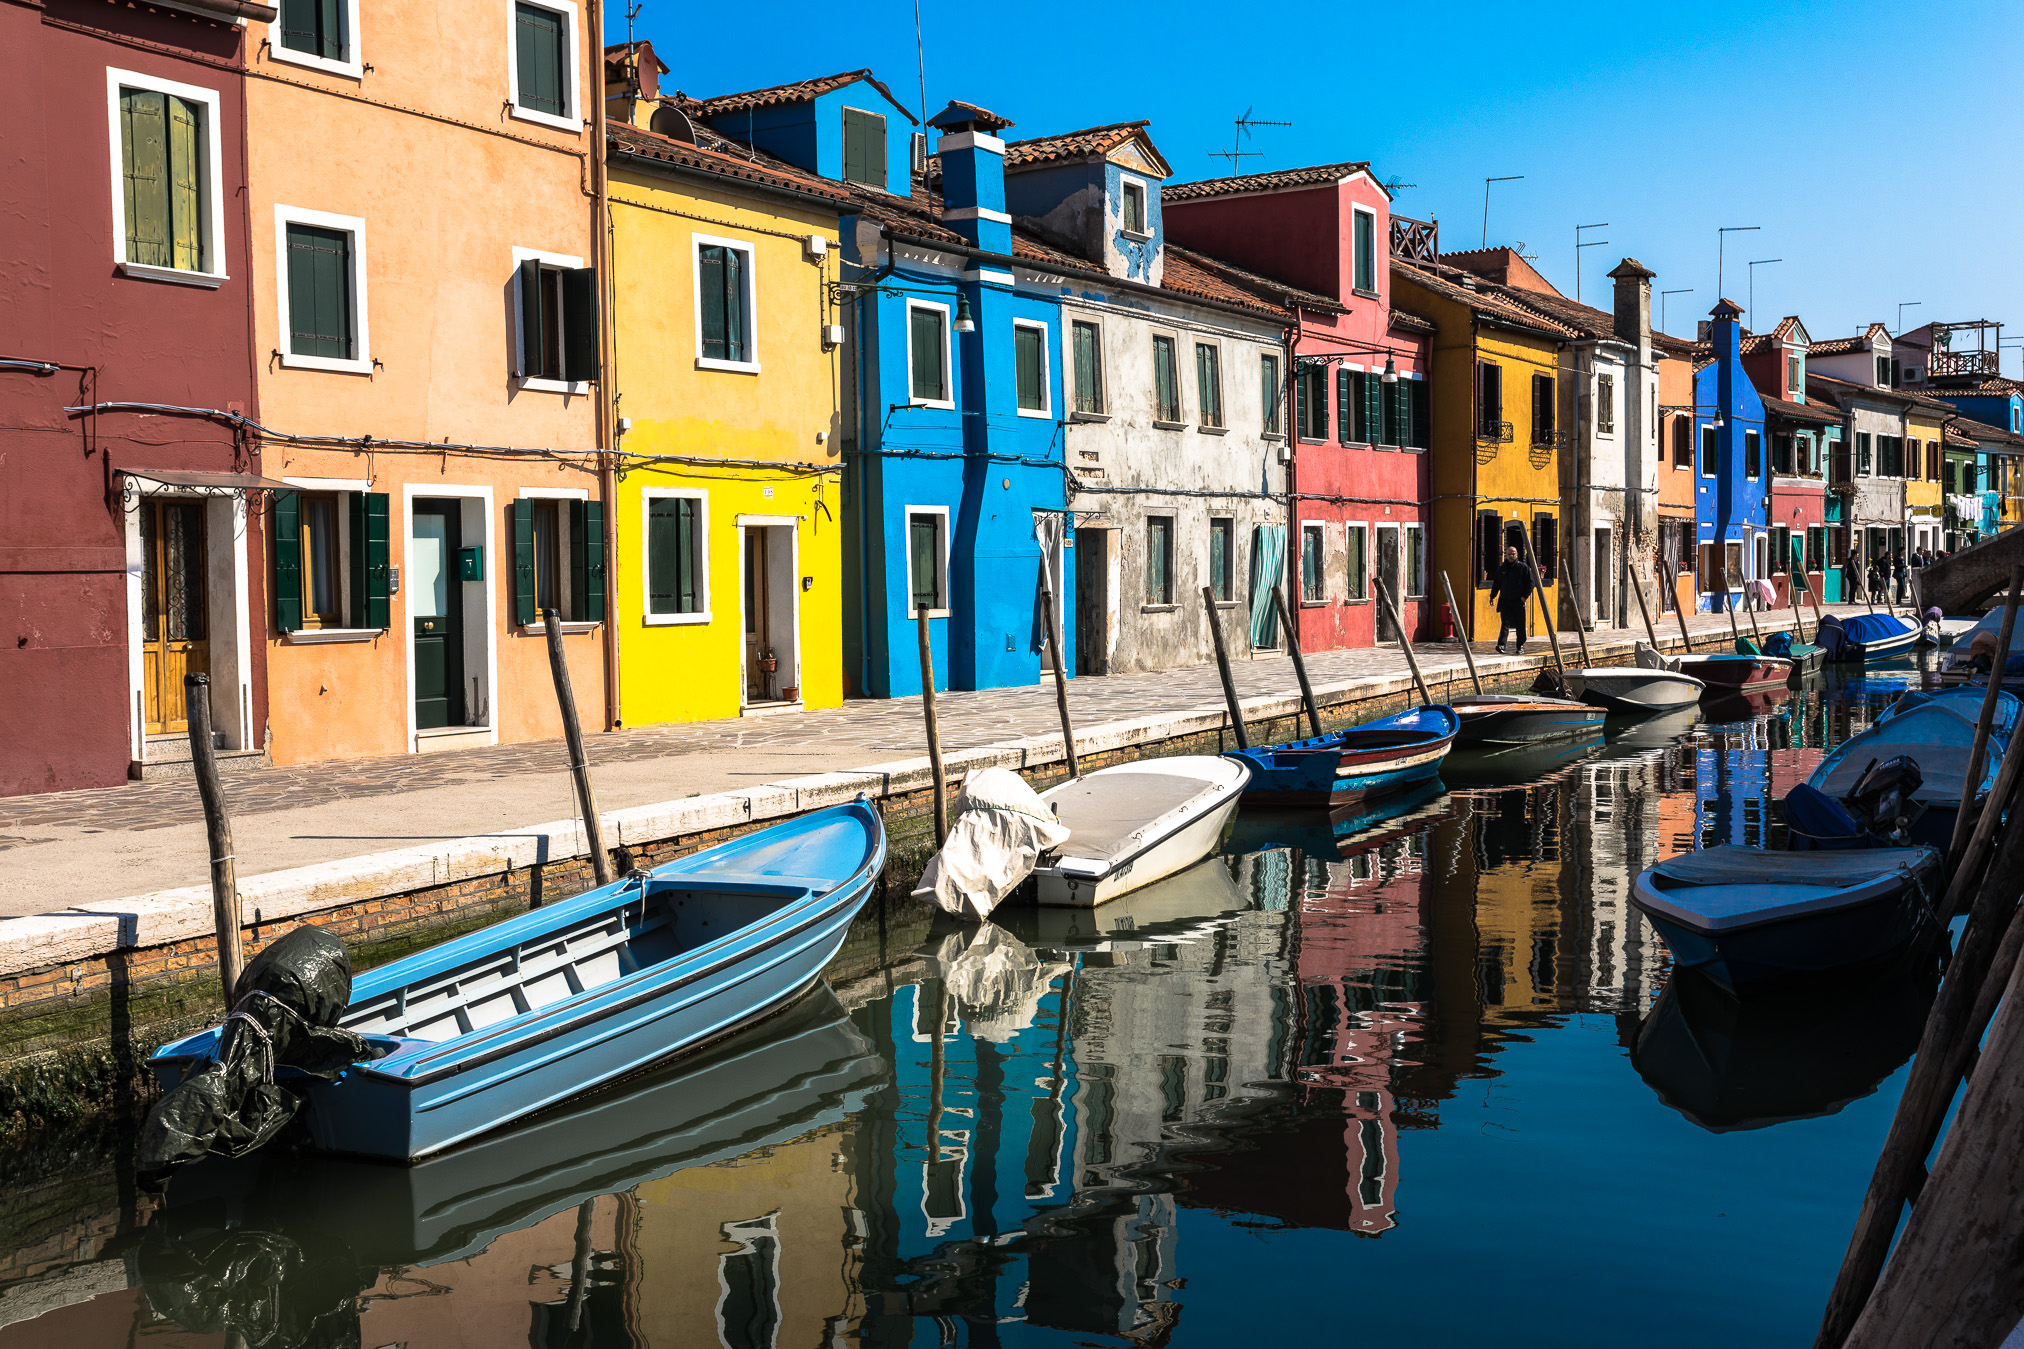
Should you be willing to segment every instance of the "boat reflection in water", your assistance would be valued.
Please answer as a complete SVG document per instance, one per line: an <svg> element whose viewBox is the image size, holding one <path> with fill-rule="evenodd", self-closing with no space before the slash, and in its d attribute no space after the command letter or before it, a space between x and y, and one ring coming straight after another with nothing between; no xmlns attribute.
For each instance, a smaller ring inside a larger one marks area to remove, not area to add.
<svg viewBox="0 0 2024 1349"><path fill-rule="evenodd" d="M1631 1062L1662 1101L1712 1133L1756 1129L1788 1121L1832 1114L1875 1091L1915 1050L1939 983L1940 965L1936 948L1930 943L1882 975L1781 995L1740 1000L1691 970L1677 970L1637 1032Z"/></svg>

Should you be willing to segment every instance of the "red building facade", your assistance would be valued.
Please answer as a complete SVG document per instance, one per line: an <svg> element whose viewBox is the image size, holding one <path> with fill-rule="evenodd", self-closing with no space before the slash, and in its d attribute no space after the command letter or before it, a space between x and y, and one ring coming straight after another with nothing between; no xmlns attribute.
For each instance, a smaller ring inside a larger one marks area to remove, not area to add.
<svg viewBox="0 0 2024 1349"><path fill-rule="evenodd" d="M0 99L8 153L0 190L0 428L0 678L0 796L118 784L152 759L187 758L183 674L210 673L212 722L223 751L258 757L266 692L252 626L261 614L257 444L238 418L255 416L244 158L244 14L273 18L273 10L239 0L182 0L177 7L68 0L0 3L0 49L9 53Z"/></svg>
<svg viewBox="0 0 2024 1349"><path fill-rule="evenodd" d="M1390 307L1391 196L1365 163L1341 163L1166 186L1162 194L1168 238L1341 303L1341 313L1323 313L1293 305L1296 321L1286 434L1293 467L1287 560L1300 596L1300 641L1308 649L1367 647L1396 637L1379 597L1381 577L1400 607L1409 635L1422 636L1438 599L1428 591L1428 371L1433 324Z"/></svg>

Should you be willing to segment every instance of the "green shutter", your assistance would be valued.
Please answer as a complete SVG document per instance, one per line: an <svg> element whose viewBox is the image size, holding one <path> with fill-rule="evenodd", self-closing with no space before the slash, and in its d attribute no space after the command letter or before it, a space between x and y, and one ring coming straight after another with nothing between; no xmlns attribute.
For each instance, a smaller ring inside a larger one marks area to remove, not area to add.
<svg viewBox="0 0 2024 1349"><path fill-rule="evenodd" d="M209 270L205 252L202 106L180 98L167 98L169 142L169 197L172 267L199 272Z"/></svg>
<svg viewBox="0 0 2024 1349"><path fill-rule="evenodd" d="M910 311L911 353L911 390L913 399L927 401L947 401L949 397L943 358L942 311L928 308L915 308Z"/></svg>
<svg viewBox="0 0 2024 1349"><path fill-rule="evenodd" d="M353 533L353 557L364 554L363 599L362 627L380 629L390 628L390 583L389 496L384 493L355 493L363 521L363 531ZM444 565L454 568L457 564L455 558L447 558Z"/></svg>
<svg viewBox="0 0 2024 1349"><path fill-rule="evenodd" d="M1423 449L1430 448L1430 417L1429 388L1426 380L1413 380L1408 382L1411 429L1413 447Z"/></svg>
<svg viewBox="0 0 2024 1349"><path fill-rule="evenodd" d="M698 279L702 350L701 355L707 359L728 359L725 314L725 255L730 251L718 245L704 245L698 249Z"/></svg>
<svg viewBox="0 0 2024 1349"><path fill-rule="evenodd" d="M292 492L276 492L273 497L272 566L272 580L276 629L283 633L296 631L302 628L302 596L300 510L299 493Z"/></svg>
<svg viewBox="0 0 2024 1349"><path fill-rule="evenodd" d="M1017 404L1019 409L1031 411L1043 410L1046 405L1042 355L1043 347L1042 330L1018 325L1015 329L1015 357Z"/></svg>
<svg viewBox="0 0 2024 1349"><path fill-rule="evenodd" d="M1097 330L1093 324L1077 322L1072 324L1073 353L1076 385L1076 409L1083 412L1100 413L1103 405L1097 351Z"/></svg>
<svg viewBox="0 0 2024 1349"><path fill-rule="evenodd" d="M566 103L565 36L562 16L554 11L523 3L516 6L516 62L518 78L518 102L522 107L556 116L564 115Z"/></svg>
<svg viewBox="0 0 2024 1349"><path fill-rule="evenodd" d="M1177 381L1174 346L1171 339L1154 336L1153 347L1157 419L1170 422L1179 421L1179 400L1176 387Z"/></svg>
<svg viewBox="0 0 2024 1349"><path fill-rule="evenodd" d="M1341 442L1346 444L1352 442L1354 387L1356 374L1346 368L1338 367L1336 374L1336 398L1338 437Z"/></svg>
<svg viewBox="0 0 2024 1349"><path fill-rule="evenodd" d="M523 376L538 376L544 368L542 357L544 326L544 300L539 259L529 258L519 264L519 294L521 318L521 340L517 373Z"/></svg>
<svg viewBox="0 0 2024 1349"><path fill-rule="evenodd" d="M126 236L125 257L128 262L157 266L170 266L169 165L166 96L150 90L121 90L122 156Z"/></svg>
<svg viewBox="0 0 2024 1349"><path fill-rule="evenodd" d="M599 378L599 310L595 269L569 269L562 274L563 363L564 377L571 381L594 382Z"/></svg>
<svg viewBox="0 0 2024 1349"><path fill-rule="evenodd" d="M533 503L530 499L521 498L511 503L514 577L514 621L523 628L536 622L535 604L536 592Z"/></svg>
<svg viewBox="0 0 2024 1349"><path fill-rule="evenodd" d="M345 359L355 357L354 326L351 313L351 237L349 233L291 223L286 227L286 262L289 303L288 351L293 355Z"/></svg>
<svg viewBox="0 0 2024 1349"><path fill-rule="evenodd" d="M321 55L327 59L344 60L347 36L344 30L344 8L342 0L318 0L320 27L318 35Z"/></svg>
<svg viewBox="0 0 2024 1349"><path fill-rule="evenodd" d="M1295 420L1294 433L1296 437L1305 437L1308 433L1309 410L1308 406L1310 394L1306 372L1297 372L1294 381Z"/></svg>
<svg viewBox="0 0 2024 1349"><path fill-rule="evenodd" d="M885 145L886 131L885 120L881 115L846 107L843 111L844 150L844 179L889 191Z"/></svg>
<svg viewBox="0 0 2024 1349"><path fill-rule="evenodd" d="M1386 387L1379 376L1372 372L1365 372L1363 383L1363 439L1370 444L1393 443L1386 438L1386 427L1384 423L1384 395Z"/></svg>
<svg viewBox="0 0 2024 1349"><path fill-rule="evenodd" d="M570 573L571 595L571 615L577 621L602 622L605 614L605 543L603 521L603 503L596 501L570 501L569 506L572 555Z"/></svg>

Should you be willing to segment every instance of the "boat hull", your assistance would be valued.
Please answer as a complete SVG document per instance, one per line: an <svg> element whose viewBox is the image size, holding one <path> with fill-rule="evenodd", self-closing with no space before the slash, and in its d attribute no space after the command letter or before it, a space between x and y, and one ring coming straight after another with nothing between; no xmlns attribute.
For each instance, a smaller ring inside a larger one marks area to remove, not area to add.
<svg viewBox="0 0 2024 1349"><path fill-rule="evenodd" d="M1780 658L1754 658L1740 656L1683 656L1675 658L1680 672L1701 680L1706 687L1703 696L1718 696L1722 694L1784 687L1792 676L1792 663Z"/></svg>
<svg viewBox="0 0 2024 1349"><path fill-rule="evenodd" d="M1094 907L1178 873L1208 856L1217 846L1235 814L1242 797L1234 793L1101 876L1092 878L1065 873L1056 867L1035 869L1035 899L1040 905L1060 907Z"/></svg>
<svg viewBox="0 0 2024 1349"><path fill-rule="evenodd" d="M1582 699L1607 711L1642 715L1676 711L1698 704L1704 688L1702 681L1690 675L1628 667L1620 671L1599 669L1584 672Z"/></svg>
<svg viewBox="0 0 2024 1349"><path fill-rule="evenodd" d="M1863 643L1843 642L1835 663L1848 664L1861 664L1908 654L1916 649L1918 642L1918 634L1915 630L1899 636L1876 642Z"/></svg>
<svg viewBox="0 0 2024 1349"><path fill-rule="evenodd" d="M1435 705L1415 709L1341 732L1282 745L1233 752L1225 756L1246 764L1251 773L1245 797L1271 805L1343 808L1393 792L1405 790L1435 778L1460 729L1460 719L1451 708Z"/></svg>
<svg viewBox="0 0 2024 1349"><path fill-rule="evenodd" d="M1602 725L1605 713L1594 705L1562 699L1539 699L1507 704L1481 703L1463 698L1452 704L1462 722L1453 742L1457 746L1484 744L1522 744L1590 734Z"/></svg>

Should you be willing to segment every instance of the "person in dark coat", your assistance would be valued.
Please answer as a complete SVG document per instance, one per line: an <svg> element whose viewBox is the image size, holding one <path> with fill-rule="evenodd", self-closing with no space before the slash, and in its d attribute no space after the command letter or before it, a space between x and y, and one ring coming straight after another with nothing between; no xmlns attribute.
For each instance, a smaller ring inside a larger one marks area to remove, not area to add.
<svg viewBox="0 0 2024 1349"><path fill-rule="evenodd" d="M1526 636L1527 604L1534 588L1530 570L1520 559L1517 547L1507 547L1505 560L1493 574L1490 598L1498 609L1499 623L1496 652L1505 653L1505 634L1508 629L1514 631L1516 640L1510 654L1522 654Z"/></svg>

